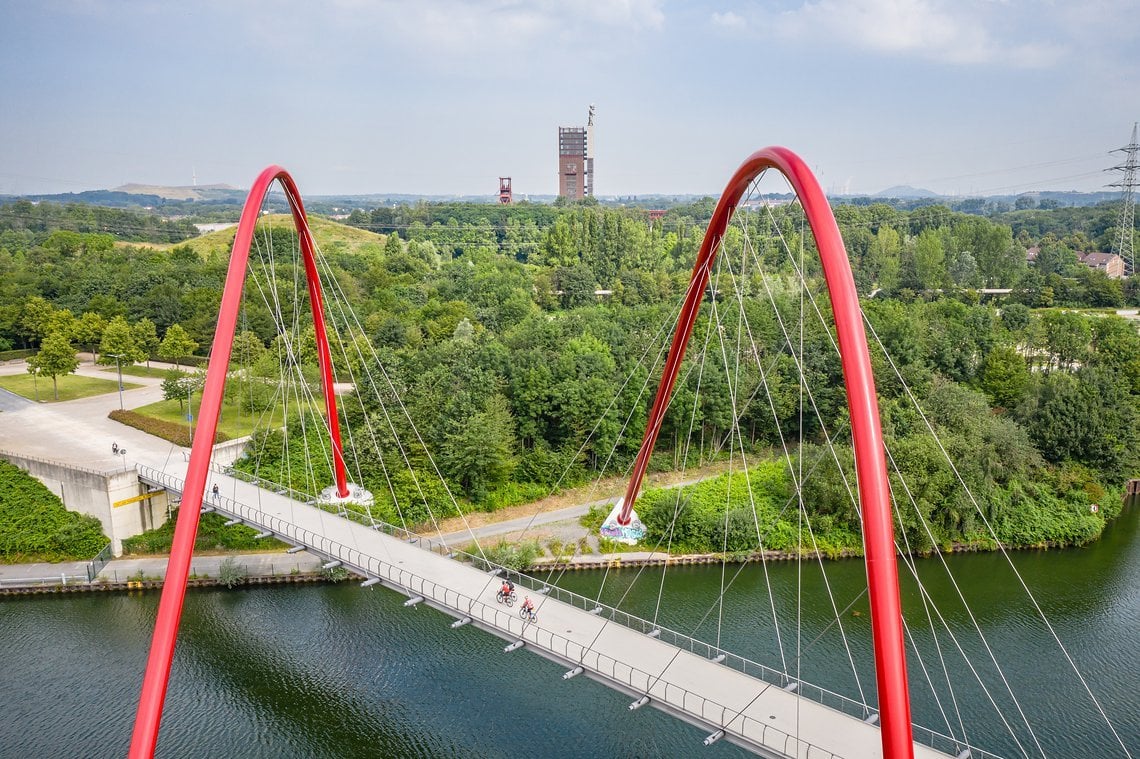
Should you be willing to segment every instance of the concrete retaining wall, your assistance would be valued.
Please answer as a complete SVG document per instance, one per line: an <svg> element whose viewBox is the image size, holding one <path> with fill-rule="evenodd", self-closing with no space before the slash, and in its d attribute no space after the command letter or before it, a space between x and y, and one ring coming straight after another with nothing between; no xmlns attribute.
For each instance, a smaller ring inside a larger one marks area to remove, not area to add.
<svg viewBox="0 0 1140 759"><path fill-rule="evenodd" d="M211 461L220 466L229 466L244 454L246 446L251 437L247 436L245 437L216 444L213 448L212 452Z"/></svg>
<svg viewBox="0 0 1140 759"><path fill-rule="evenodd" d="M113 555L122 555L122 540L162 525L168 517L168 502L165 493L117 507L112 504L143 494L148 489L139 482L136 470L101 472L71 465L0 451L2 457L40 481L63 502L66 509L99 518L104 534L111 539Z"/></svg>

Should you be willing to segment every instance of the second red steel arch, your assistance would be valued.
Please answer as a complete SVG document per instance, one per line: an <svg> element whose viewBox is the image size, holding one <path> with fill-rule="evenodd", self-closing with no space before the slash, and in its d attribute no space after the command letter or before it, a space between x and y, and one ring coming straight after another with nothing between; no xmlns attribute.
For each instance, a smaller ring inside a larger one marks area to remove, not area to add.
<svg viewBox="0 0 1140 759"><path fill-rule="evenodd" d="M623 501L618 523L628 525L699 310L720 244L739 201L754 179L767 168L777 169L788 179L801 203L817 243L834 316L850 413L863 524L884 759L910 759L914 755L895 549L889 489L877 401L861 311L847 254L830 206L814 175L798 155L783 147L767 147L748 156L729 181L715 209L699 251L647 426Z"/></svg>

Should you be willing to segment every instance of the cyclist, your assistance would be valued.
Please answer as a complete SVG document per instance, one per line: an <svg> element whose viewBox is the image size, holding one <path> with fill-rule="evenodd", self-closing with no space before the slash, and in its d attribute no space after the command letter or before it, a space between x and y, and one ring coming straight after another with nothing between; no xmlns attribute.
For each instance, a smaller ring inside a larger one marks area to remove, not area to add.
<svg viewBox="0 0 1140 759"><path fill-rule="evenodd" d="M505 598L509 597L512 588L510 583L504 578L502 585L500 589L499 594L501 598Z"/></svg>
<svg viewBox="0 0 1140 759"><path fill-rule="evenodd" d="M535 607L529 596L525 597L521 610L530 614L534 614Z"/></svg>

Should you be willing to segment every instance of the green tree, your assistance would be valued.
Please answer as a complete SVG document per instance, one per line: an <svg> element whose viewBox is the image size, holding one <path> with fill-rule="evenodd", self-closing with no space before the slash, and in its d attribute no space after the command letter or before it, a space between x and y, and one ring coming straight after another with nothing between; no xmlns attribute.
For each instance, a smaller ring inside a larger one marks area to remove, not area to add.
<svg viewBox="0 0 1140 759"><path fill-rule="evenodd" d="M191 355L198 347L198 343L193 340L180 325L176 323L170 326L160 344L158 353L161 358L170 361L174 361L176 370L179 366L179 359Z"/></svg>
<svg viewBox="0 0 1140 759"><path fill-rule="evenodd" d="M107 323L106 319L99 313L94 311L85 311L76 323L74 331L74 339L81 344L89 347L95 360L99 359L97 353L103 349L97 347L102 339Z"/></svg>
<svg viewBox="0 0 1140 759"><path fill-rule="evenodd" d="M984 360L980 371L979 382L981 388L992 401L994 405L1009 409L1017 406L1024 398L1030 385L1031 377L1024 358L1012 347L1000 346L990 351Z"/></svg>
<svg viewBox="0 0 1140 759"><path fill-rule="evenodd" d="M943 249L941 237L933 230L927 229L918 236L914 243L914 267L918 288L924 290L931 290L943 287L947 278L945 263L945 253Z"/></svg>
<svg viewBox="0 0 1140 759"><path fill-rule="evenodd" d="M186 404L192 392L200 389L204 384L204 374L199 373L193 374L188 374L177 369L170 369L166 374L162 383L163 396L164 400L177 400L182 411L186 410Z"/></svg>
<svg viewBox="0 0 1140 759"><path fill-rule="evenodd" d="M266 347L254 332L244 330L235 336L231 349L232 361L242 367L251 367L257 364L267 352Z"/></svg>
<svg viewBox="0 0 1140 759"><path fill-rule="evenodd" d="M157 354L161 342L157 335L156 324L149 319L144 317L131 326L136 344L145 355L145 360L148 367L152 356Z"/></svg>
<svg viewBox="0 0 1140 759"><path fill-rule="evenodd" d="M484 501L489 493L508 481L517 464L514 452L515 440L513 422L506 399L500 393L489 397L483 410L457 425L448 436L443 462L449 474L476 503Z"/></svg>
<svg viewBox="0 0 1140 759"><path fill-rule="evenodd" d="M76 352L67 335L60 333L51 333L43 338L40 351L28 359L28 370L52 377L54 397L58 402L58 376L70 374L76 370L79 364Z"/></svg>
<svg viewBox="0 0 1140 759"><path fill-rule="evenodd" d="M54 309L42 296L33 296L24 301L19 321L19 325L24 336L36 343L42 340L49 331L49 325Z"/></svg>
<svg viewBox="0 0 1140 759"><path fill-rule="evenodd" d="M1084 356L1091 340L1091 332L1086 319L1079 314L1065 311L1051 311L1043 317L1042 322L1045 334L1045 342L1053 363L1060 369L1069 370Z"/></svg>
<svg viewBox="0 0 1140 759"><path fill-rule="evenodd" d="M120 316L111 320L103 331L99 352L103 354L98 363L105 365L130 365L144 360L148 357L140 348L136 342L133 330L126 320Z"/></svg>

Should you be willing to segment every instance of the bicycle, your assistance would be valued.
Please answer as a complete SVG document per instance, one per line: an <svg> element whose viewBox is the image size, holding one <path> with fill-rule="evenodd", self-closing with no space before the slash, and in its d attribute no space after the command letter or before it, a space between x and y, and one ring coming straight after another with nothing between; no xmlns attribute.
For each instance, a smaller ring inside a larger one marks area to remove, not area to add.
<svg viewBox="0 0 1140 759"><path fill-rule="evenodd" d="M504 603L509 607L513 605L517 599L517 593L513 590L509 593L505 595L501 588L496 592L496 600L500 603Z"/></svg>
<svg viewBox="0 0 1140 759"><path fill-rule="evenodd" d="M538 618L536 609L524 607L520 609L519 615L522 620L536 623Z"/></svg>

